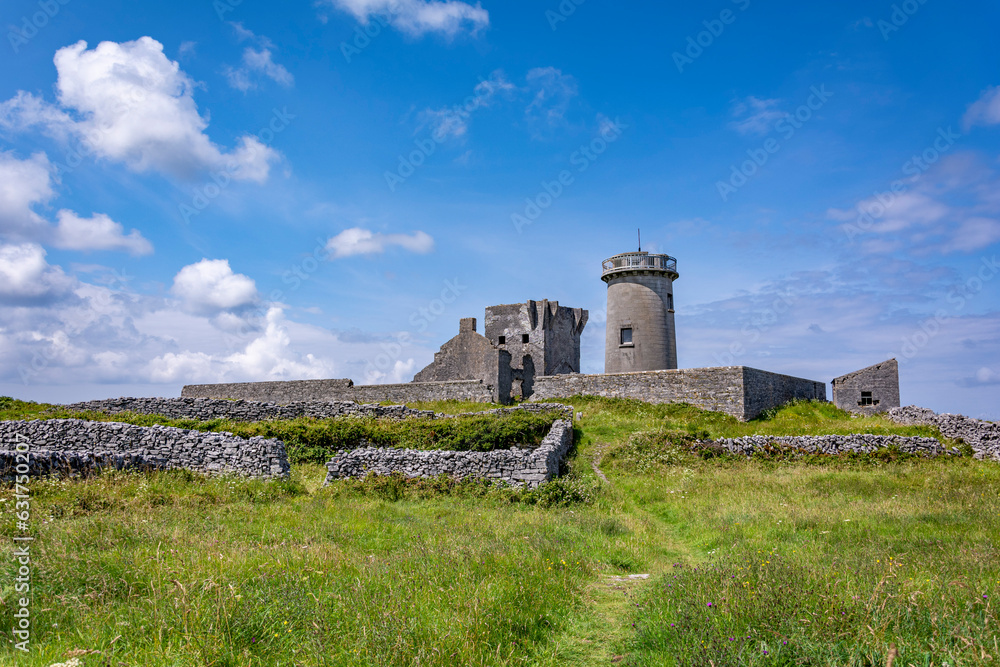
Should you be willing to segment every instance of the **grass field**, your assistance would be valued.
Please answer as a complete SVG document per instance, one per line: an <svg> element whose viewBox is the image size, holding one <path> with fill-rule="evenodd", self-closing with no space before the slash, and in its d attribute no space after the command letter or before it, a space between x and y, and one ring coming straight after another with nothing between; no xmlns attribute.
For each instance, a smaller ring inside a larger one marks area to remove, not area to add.
<svg viewBox="0 0 1000 667"><path fill-rule="evenodd" d="M853 419L828 405L795 404L750 424L683 406L649 406L634 401L568 399L583 414L568 477L550 491L529 496L475 484L344 482L320 489L325 470L316 464L295 465L290 482L269 483L201 477L183 472L108 475L86 480L32 482L32 653L0 647L0 664L47 666L76 658L83 665L673 665L885 665L892 644L899 653L895 666L992 665L1000 661L995 596L1000 590L1000 466L968 459L707 460L668 443L669 438L866 432L935 436L933 429L897 426L878 418ZM0 628L13 625L15 565L10 540L5 538L0 570ZM13 489L0 489L0 535L14 535ZM452 412L483 405L414 406ZM595 462L610 482L598 480Z"/></svg>

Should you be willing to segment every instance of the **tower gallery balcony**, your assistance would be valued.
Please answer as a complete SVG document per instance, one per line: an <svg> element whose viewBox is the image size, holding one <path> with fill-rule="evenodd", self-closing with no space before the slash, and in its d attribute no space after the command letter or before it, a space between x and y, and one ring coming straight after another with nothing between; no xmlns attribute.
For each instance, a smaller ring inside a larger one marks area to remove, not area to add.
<svg viewBox="0 0 1000 667"><path fill-rule="evenodd" d="M632 273L668 273L673 281L679 277L676 267L677 259L668 255L658 254L651 254L647 252L632 252L616 255L604 261L603 266L602 280L606 282L617 275Z"/></svg>

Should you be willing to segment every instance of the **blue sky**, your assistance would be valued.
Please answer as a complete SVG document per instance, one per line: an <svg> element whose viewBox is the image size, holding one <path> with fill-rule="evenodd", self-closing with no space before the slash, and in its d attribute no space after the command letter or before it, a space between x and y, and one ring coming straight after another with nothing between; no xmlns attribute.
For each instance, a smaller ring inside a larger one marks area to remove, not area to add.
<svg viewBox="0 0 1000 667"><path fill-rule="evenodd" d="M583 348L583 372L602 372L605 287L599 278L602 259L634 248L637 227L645 249L676 255L681 278L676 285L678 352L681 367L740 364L822 380L895 356L900 362L903 402L1000 419L1000 266L1000 71L995 42L1000 7L989 2L807 3L718 0L676 7L663 3L371 0L270 3L230 0L154 3L6 0L0 22L0 394L55 402L118 395L173 395L192 382L350 377L358 383L408 381L457 330L459 317L482 317L486 305L546 298L591 311Z"/></svg>

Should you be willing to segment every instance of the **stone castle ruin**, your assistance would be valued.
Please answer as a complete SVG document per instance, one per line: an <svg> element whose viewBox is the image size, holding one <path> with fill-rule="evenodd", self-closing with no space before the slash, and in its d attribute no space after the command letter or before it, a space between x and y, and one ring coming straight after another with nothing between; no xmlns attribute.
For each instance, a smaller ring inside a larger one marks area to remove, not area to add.
<svg viewBox="0 0 1000 667"><path fill-rule="evenodd" d="M743 420L753 419L765 411L796 399L827 400L826 385L821 382L741 366L678 369L673 286L679 275L675 257L639 251L618 254L603 262L601 278L608 286L605 374L581 375L580 337L588 321L588 310L561 306L558 301L544 300L486 307L483 333L478 333L476 318L461 319L458 334L441 346L432 363L417 373L411 383L355 386L351 379L199 385L184 386L182 397L237 399L283 403L302 401L350 401L365 403L458 400L507 404L522 400L543 401L577 394L637 399L655 403L686 402L704 409L721 411ZM898 404L898 377L894 401L891 389L892 378L887 377L879 390L878 405L885 410Z"/></svg>

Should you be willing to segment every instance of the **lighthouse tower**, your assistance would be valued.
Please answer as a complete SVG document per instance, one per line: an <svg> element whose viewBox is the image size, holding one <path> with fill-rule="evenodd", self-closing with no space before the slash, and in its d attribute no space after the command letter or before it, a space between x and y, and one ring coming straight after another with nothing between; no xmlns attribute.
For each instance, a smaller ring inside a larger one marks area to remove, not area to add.
<svg viewBox="0 0 1000 667"><path fill-rule="evenodd" d="M615 373L671 369L678 368L674 316L673 283L679 276L676 269L676 259L670 256L639 251L617 255L603 262L602 280L608 285L605 373Z"/></svg>

